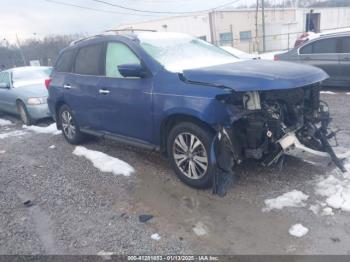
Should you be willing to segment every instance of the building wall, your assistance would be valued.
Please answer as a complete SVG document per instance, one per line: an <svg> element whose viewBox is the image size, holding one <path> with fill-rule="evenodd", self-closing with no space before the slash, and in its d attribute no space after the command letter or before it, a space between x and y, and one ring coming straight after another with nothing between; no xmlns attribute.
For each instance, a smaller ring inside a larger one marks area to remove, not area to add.
<svg viewBox="0 0 350 262"><path fill-rule="evenodd" d="M153 29L158 31L181 32L189 34L198 37L205 36L207 41L211 42L217 45L226 45L233 46L247 52L263 52L263 44L262 16L260 8L256 18L256 9L249 9L247 10L217 11L209 13L200 13L195 15L171 17L150 21L120 25L118 29L128 28L141 29ZM281 9L269 8L265 10L265 51L285 50L293 47L296 39L306 30L306 17L310 10L309 8L291 8ZM313 8L313 13L321 13L320 24L321 31L326 31L331 29L349 27L350 29L350 7L343 7L339 8ZM256 27L257 18L258 22Z"/></svg>
<svg viewBox="0 0 350 262"><path fill-rule="evenodd" d="M192 35L196 37L205 37L207 41L211 42L209 21L209 17L208 13L200 13L195 15L185 16L179 16L160 19L149 21L135 23L125 24L118 26L117 29L131 28L138 29L148 29L160 31L179 32L186 33Z"/></svg>

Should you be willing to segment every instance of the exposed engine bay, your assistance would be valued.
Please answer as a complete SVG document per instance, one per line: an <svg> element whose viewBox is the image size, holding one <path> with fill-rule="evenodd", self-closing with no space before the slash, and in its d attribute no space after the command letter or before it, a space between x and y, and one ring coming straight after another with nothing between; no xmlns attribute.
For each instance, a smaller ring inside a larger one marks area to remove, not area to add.
<svg viewBox="0 0 350 262"><path fill-rule="evenodd" d="M329 130L328 126L331 120L327 103L320 100L320 89L319 84L315 85L292 89L284 90L254 91L221 96L216 98L226 104L232 115L231 126L217 128L218 132L213 144L212 153L219 169L224 172L229 173L232 168L246 159L257 159L265 166L271 166L283 160L285 155L293 156L313 164L328 164L333 161L342 171L346 171L341 160L335 154L328 140L336 138L336 133Z"/></svg>

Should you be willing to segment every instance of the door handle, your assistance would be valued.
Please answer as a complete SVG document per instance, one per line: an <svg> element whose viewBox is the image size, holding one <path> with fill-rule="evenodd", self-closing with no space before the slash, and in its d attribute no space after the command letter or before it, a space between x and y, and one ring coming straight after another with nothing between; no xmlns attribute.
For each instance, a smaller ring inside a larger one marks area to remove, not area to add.
<svg viewBox="0 0 350 262"><path fill-rule="evenodd" d="M71 85L67 85L67 84L63 86L65 90L66 89L71 89L72 88Z"/></svg>
<svg viewBox="0 0 350 262"><path fill-rule="evenodd" d="M110 91L105 89L100 89L99 92L99 94L104 95L106 95L110 93Z"/></svg>

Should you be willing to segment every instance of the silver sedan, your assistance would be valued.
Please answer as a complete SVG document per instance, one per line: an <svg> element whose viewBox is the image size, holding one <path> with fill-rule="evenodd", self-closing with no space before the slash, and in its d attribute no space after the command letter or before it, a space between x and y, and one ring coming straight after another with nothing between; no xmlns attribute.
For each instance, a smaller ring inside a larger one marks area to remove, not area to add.
<svg viewBox="0 0 350 262"><path fill-rule="evenodd" d="M40 119L45 118L50 116L49 110L47 104L47 99L48 93L45 87L45 80L48 79L52 69L49 67L19 67L0 72L0 110L9 113L16 114L20 116L24 124L29 125Z"/></svg>

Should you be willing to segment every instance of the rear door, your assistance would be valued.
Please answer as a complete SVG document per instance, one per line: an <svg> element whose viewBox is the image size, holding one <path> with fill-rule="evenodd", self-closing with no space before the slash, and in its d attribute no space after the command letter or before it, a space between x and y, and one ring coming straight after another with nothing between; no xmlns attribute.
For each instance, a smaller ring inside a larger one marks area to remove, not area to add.
<svg viewBox="0 0 350 262"><path fill-rule="evenodd" d="M341 40L341 44L340 63L341 69L340 80L344 82L342 83L348 87L350 87L350 36L347 37L342 37Z"/></svg>
<svg viewBox="0 0 350 262"><path fill-rule="evenodd" d="M300 62L318 67L324 70L330 77L330 79L326 81L330 82L339 81L340 72L339 49L340 42L338 38L334 37L335 38L330 38L317 40L302 46L299 50L300 57L299 55Z"/></svg>
<svg viewBox="0 0 350 262"><path fill-rule="evenodd" d="M66 75L64 82L64 99L73 111L75 117L81 128L97 129L100 126L101 120L95 117L97 111L101 110L96 104L98 95L99 83L103 74L103 66L102 68L104 43L97 43L95 44L90 44L80 47L77 51L73 65L73 73Z"/></svg>

